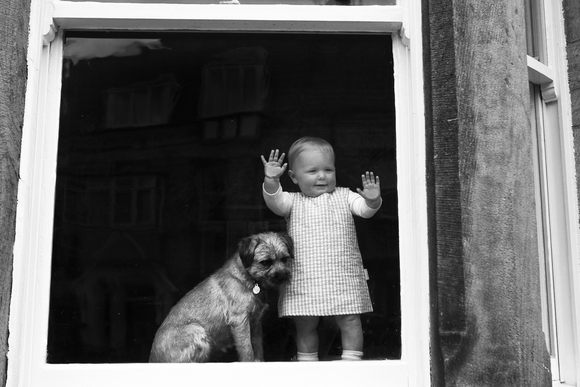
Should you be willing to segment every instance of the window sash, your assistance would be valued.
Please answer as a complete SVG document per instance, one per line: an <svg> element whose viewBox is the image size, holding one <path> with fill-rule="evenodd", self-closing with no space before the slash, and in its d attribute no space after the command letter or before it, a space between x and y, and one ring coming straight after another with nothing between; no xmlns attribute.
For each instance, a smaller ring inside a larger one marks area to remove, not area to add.
<svg viewBox="0 0 580 387"><path fill-rule="evenodd" d="M403 18L403 7L399 5L393 6L335 7L324 7L304 5L234 5L157 4L72 2L66 1L54 1L54 22L62 29L107 29L158 30L221 31L225 30L236 31L275 31L328 32L370 32L397 33L401 30Z"/></svg>
<svg viewBox="0 0 580 387"><path fill-rule="evenodd" d="M420 1L410 0L399 6L332 7L256 5L252 6L140 4L52 2L33 2L29 56L29 80L23 140L14 262L14 286L11 309L8 386L23 385L95 386L123 384L139 385L182 384L184 380L208 380L239 385L255 385L257 374L283 385L295 385L299 383L346 384L427 386L430 382L428 268L424 117L420 25L406 22L405 12L420 13ZM63 33L65 29L201 30L307 32L369 32L392 33L395 68L396 120L397 134L397 161L399 180L398 184L400 221L402 352L401 360L369 361L350 363L322 362L314 364L280 363L250 364L110 364L84 364L54 365L46 363L54 195L62 65ZM409 45L410 33L415 33L418 39Z"/></svg>
<svg viewBox="0 0 580 387"><path fill-rule="evenodd" d="M576 383L578 359L574 348L576 344L574 338L578 331L578 326L574 322L578 309L575 284L574 262L578 260L578 250L575 241L578 237L577 208L575 197L574 174L567 173L574 165L568 157L573 156L571 131L563 129L560 102L547 103L541 96L537 85L535 91L530 97L535 99L532 109L535 119L532 124L537 132L537 151L536 156L537 178L537 211L541 282L542 286L542 313L547 345L552 361L552 377L555 382Z"/></svg>
<svg viewBox="0 0 580 387"><path fill-rule="evenodd" d="M536 194L536 215L538 227L538 244L541 293L542 322L547 348L551 358L552 379L560 381L559 370L559 354L557 334L557 322L554 281L554 249L552 237L552 228L551 221L554 216L550 208L550 195L548 181L548 175L549 163L547 159L548 148L547 150L544 116L544 101L542 100L539 86L530 83L530 97L532 132L532 141L534 145L534 162Z"/></svg>
<svg viewBox="0 0 580 387"><path fill-rule="evenodd" d="M538 228L541 268L544 274L542 288L544 329L550 330L546 334L552 358L552 374L555 385L577 385L580 362L577 351L580 346L580 326L577 322L577 317L580 312L580 273L577 269L580 264L579 240L580 236L578 206L577 179L575 168L571 114L571 100L568 85L563 16L560 2L552 2L540 0L527 0L525 4L528 19L527 23L528 45L533 38L536 58L527 56L528 77L531 84L530 91L532 123L538 133L536 161L537 173L537 186Z"/></svg>

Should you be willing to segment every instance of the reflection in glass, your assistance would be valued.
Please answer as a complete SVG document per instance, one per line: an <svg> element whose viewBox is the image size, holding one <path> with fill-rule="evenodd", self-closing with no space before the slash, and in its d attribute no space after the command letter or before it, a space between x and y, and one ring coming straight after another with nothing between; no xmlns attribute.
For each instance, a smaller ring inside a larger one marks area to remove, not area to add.
<svg viewBox="0 0 580 387"><path fill-rule="evenodd" d="M335 148L338 184L356 190L363 172L371 169L381 177L383 206L373 218L357 222L360 247L370 276L369 284L375 311L363 316L366 359L398 358L400 354L400 301L393 80L391 38L387 35L138 33L67 33L65 44L57 173L48 351L48 363L82 363L147 362L155 331L175 302L218 267L234 252L239 238L256 232L285 230L285 220L268 211L261 196L263 172L260 156L274 147L286 151L294 140L307 134L329 139ZM264 320L265 357L267 361L289 360L295 353L292 320L276 318L276 294L271 293L270 309ZM331 360L340 354L340 339L333 320L326 320L320 327L324 359ZM287 176L281 183L290 191L294 186ZM222 360L235 362L235 354L227 353Z"/></svg>
<svg viewBox="0 0 580 387"><path fill-rule="evenodd" d="M547 64L546 52L547 48L545 25L544 4L543 0L526 0L524 4L526 27L526 33L527 55L528 55L545 64Z"/></svg>

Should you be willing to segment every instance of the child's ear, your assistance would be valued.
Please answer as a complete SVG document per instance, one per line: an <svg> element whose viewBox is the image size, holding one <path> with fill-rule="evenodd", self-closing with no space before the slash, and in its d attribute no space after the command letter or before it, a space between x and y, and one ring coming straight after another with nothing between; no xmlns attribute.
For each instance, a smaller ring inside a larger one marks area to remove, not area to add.
<svg viewBox="0 0 580 387"><path fill-rule="evenodd" d="M298 182L293 171L292 170L288 170L288 174L292 181L296 184L298 184Z"/></svg>

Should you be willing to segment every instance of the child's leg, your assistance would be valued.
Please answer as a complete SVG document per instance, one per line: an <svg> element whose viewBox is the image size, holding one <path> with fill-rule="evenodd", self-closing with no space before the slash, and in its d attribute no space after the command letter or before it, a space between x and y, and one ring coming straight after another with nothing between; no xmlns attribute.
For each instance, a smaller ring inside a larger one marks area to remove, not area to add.
<svg viewBox="0 0 580 387"><path fill-rule="evenodd" d="M343 353L341 357L345 360L362 360L363 351L363 336L362 325L360 315L343 315L339 316L335 316L341 331Z"/></svg>
<svg viewBox="0 0 580 387"><path fill-rule="evenodd" d="M294 317L297 333L297 346L298 354L297 359L298 361L307 360L318 360L318 344L319 344L317 331L316 329L319 321L319 317L305 316Z"/></svg>

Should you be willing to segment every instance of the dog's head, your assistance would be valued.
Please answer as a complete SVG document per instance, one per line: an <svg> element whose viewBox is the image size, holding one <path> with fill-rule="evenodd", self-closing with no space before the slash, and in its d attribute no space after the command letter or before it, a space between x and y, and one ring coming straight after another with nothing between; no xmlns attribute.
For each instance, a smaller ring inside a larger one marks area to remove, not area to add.
<svg viewBox="0 0 580 387"><path fill-rule="evenodd" d="M290 237L284 233L267 232L254 235L241 239L238 245L238 252L245 269L250 276L262 287L268 289L275 288L290 279L290 260L293 259L293 243Z"/></svg>

